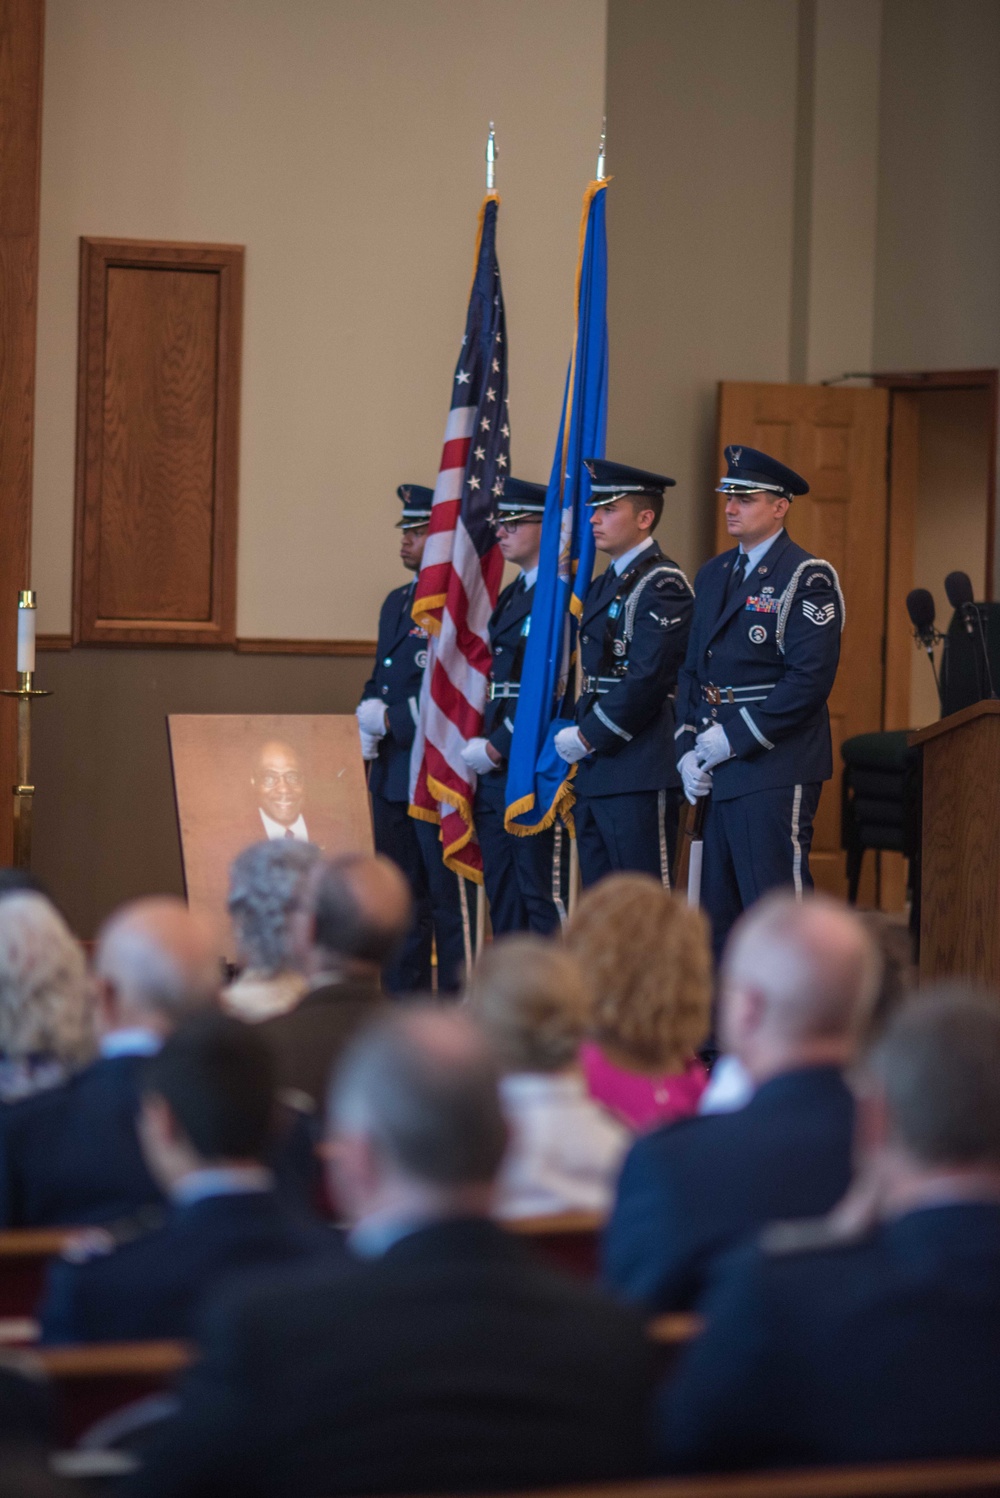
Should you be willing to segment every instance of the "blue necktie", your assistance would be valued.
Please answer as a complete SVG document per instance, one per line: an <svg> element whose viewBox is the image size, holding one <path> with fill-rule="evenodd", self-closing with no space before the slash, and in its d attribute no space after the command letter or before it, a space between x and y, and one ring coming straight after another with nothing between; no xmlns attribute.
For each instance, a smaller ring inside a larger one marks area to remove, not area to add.
<svg viewBox="0 0 1000 1498"><path fill-rule="evenodd" d="M731 576L728 591L728 597L732 597L739 590L743 583L746 575L748 556L741 550Z"/></svg>

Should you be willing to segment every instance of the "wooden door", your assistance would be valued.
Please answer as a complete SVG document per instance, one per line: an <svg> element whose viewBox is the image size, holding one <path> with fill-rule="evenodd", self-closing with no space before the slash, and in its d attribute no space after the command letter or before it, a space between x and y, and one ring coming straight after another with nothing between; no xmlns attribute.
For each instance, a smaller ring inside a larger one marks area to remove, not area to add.
<svg viewBox="0 0 1000 1498"><path fill-rule="evenodd" d="M886 390L721 382L718 431L720 474L726 470L721 451L727 444L740 444L765 451L800 473L810 484L810 494L793 502L785 526L799 545L834 564L845 596L846 618L839 671L829 703L833 743L834 777L824 788L815 825L811 864L816 886L840 897L846 894L844 857L840 848L841 742L857 733L880 730L882 723L886 573L888 396ZM874 860L869 857L860 895L861 904L874 904ZM727 534L720 500L717 525L718 550L728 549L733 543Z"/></svg>

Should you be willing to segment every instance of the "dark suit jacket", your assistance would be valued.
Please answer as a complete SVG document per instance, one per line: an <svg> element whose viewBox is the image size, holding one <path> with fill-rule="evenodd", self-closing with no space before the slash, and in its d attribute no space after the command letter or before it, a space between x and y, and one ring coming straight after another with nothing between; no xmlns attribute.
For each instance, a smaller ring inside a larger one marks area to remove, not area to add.
<svg viewBox="0 0 1000 1498"><path fill-rule="evenodd" d="M628 1299L662 1311L690 1308L704 1289L713 1260L772 1220L820 1215L831 1209L846 1191L850 1179L854 1102L840 1072L831 1067L817 1067L786 1073L762 1085L748 1105L738 1112L687 1119L640 1137L626 1159L604 1245L604 1272L607 1283Z"/></svg>
<svg viewBox="0 0 1000 1498"><path fill-rule="evenodd" d="M136 1055L98 1060L56 1088L0 1109L0 1223L5 1227L94 1223L129 1214L163 1199L142 1158L135 1125L139 1101L139 1078L144 1059Z"/></svg>
<svg viewBox="0 0 1000 1498"><path fill-rule="evenodd" d="M124 1056L98 1060L59 1086L15 1104L0 1106L0 1227L94 1224L129 1217L146 1207L163 1205L163 1198L142 1157L136 1128L143 1056ZM312 1121L290 1109L282 1109L272 1161L283 1197L289 1205L308 1212L315 1195L317 1178Z"/></svg>
<svg viewBox="0 0 1000 1498"><path fill-rule="evenodd" d="M44 1341L48 1343L112 1341L193 1337L196 1313L204 1297L237 1272L274 1266L341 1249L341 1238L333 1230L307 1226L289 1214L273 1191L207 1197L189 1205L169 1208L162 1225L149 1231L121 1226L118 1244L109 1252L97 1252L82 1262L60 1259L51 1266L41 1317Z"/></svg>
<svg viewBox="0 0 1000 1498"><path fill-rule="evenodd" d="M515 1489L634 1476L646 1469L651 1364L641 1322L594 1290L534 1262L516 1240L486 1221L458 1220L417 1230L381 1257L343 1268L306 1268L226 1298L217 1305L202 1338L204 1358L181 1387L181 1413L163 1432L142 1473L126 1489L133 1494L241 1498L261 1494L316 1498L334 1494L401 1493Z"/></svg>
<svg viewBox="0 0 1000 1498"><path fill-rule="evenodd" d="M304 1093L318 1109L322 1109L332 1069L354 1034L372 1017L383 1000L380 988L371 980L348 979L341 983L324 985L308 992L295 1008L262 1023L259 1029L272 1048L277 1061L279 1089Z"/></svg>
<svg viewBox="0 0 1000 1498"><path fill-rule="evenodd" d="M681 1362L663 1400L661 1434L664 1458L671 1466L731 1468L1000 1456L1000 1205L963 1204L922 1209L895 1220L859 1242L815 1249L749 1249L732 1258L706 1306L707 1331Z"/></svg>

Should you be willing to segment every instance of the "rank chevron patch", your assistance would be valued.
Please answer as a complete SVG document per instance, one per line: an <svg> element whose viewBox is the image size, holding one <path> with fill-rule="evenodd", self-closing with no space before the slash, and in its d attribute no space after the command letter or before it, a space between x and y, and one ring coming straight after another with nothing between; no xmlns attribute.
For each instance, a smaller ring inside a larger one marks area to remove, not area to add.
<svg viewBox="0 0 1000 1498"><path fill-rule="evenodd" d="M836 605L831 601L821 605L814 604L808 599L804 599L802 606L804 615L817 627L825 626L834 620L836 612Z"/></svg>

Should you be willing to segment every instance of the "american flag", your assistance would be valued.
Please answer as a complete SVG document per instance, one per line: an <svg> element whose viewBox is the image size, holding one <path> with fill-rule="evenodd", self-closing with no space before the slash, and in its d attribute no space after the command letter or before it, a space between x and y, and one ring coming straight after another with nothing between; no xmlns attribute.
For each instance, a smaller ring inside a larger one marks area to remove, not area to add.
<svg viewBox="0 0 1000 1498"><path fill-rule="evenodd" d="M475 778L460 757L465 741L481 733L490 661L488 623L499 589L504 564L489 520L509 469L510 434L507 403L506 335L503 298L496 251L497 197L490 193L481 208L474 278L423 559L412 607L413 619L431 635L421 694L419 718L411 760L410 815L440 823L445 864L479 883L482 877L482 860L471 817Z"/></svg>

